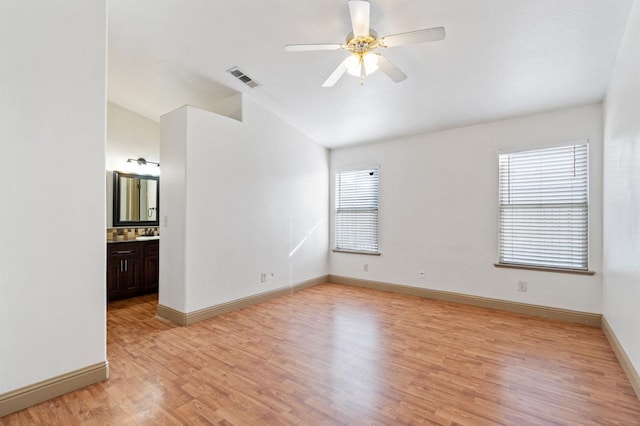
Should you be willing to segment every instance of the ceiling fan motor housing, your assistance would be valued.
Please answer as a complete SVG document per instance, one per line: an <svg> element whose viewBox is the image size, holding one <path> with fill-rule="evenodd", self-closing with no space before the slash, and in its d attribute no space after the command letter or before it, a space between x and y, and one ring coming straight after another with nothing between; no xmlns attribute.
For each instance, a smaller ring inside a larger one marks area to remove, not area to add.
<svg viewBox="0 0 640 426"><path fill-rule="evenodd" d="M377 33L371 29L368 36L354 36L352 32L347 35L346 46L345 44L346 49L356 54L363 54L371 51L377 47L382 46L380 42L377 37Z"/></svg>

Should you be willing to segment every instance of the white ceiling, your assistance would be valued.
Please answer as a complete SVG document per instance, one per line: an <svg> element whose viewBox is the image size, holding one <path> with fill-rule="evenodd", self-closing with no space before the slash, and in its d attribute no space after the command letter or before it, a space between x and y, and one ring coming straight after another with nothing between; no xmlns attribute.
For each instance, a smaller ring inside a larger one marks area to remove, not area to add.
<svg viewBox="0 0 640 426"><path fill-rule="evenodd" d="M321 43L342 43L351 28L347 0L109 0L109 41L108 100L159 122L159 116L185 104L206 108L240 91L271 110L318 142L330 148L489 121L602 101L633 0L371 0L371 27L382 36L443 25L448 32L445 41L385 49L384 55L408 75L408 79L396 84L380 72L368 76L363 87L356 77L346 75L332 88L321 88L321 84L348 53L341 51L284 53L284 44ZM235 65L260 84L251 90L225 71Z"/></svg>

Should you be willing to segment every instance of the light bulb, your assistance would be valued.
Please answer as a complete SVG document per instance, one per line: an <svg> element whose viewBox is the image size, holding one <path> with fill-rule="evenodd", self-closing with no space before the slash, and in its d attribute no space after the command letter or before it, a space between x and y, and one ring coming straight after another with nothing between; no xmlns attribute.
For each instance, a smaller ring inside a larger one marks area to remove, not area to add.
<svg viewBox="0 0 640 426"><path fill-rule="evenodd" d="M361 66L359 60L359 56L355 54L348 58L346 64L348 74L358 77L362 76L361 75ZM365 54L362 58L364 63L365 71L365 75L369 75L376 71L379 68L377 63L378 59L377 55L373 54Z"/></svg>

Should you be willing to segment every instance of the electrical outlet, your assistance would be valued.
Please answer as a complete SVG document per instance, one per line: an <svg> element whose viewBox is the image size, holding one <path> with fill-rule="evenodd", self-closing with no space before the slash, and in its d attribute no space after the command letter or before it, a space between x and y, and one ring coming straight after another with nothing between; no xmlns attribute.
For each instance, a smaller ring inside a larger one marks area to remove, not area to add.
<svg viewBox="0 0 640 426"><path fill-rule="evenodd" d="M518 281L518 290L522 292L526 292L527 290L527 281Z"/></svg>
<svg viewBox="0 0 640 426"><path fill-rule="evenodd" d="M363 270L366 272L370 271L369 270L369 264L364 264Z"/></svg>
<svg viewBox="0 0 640 426"><path fill-rule="evenodd" d="M261 282L266 282L267 278L267 274L265 273L261 273L260 276Z"/></svg>
<svg viewBox="0 0 640 426"><path fill-rule="evenodd" d="M419 269L421 270L418 270L418 278L421 279L425 279L425 271L423 269Z"/></svg>

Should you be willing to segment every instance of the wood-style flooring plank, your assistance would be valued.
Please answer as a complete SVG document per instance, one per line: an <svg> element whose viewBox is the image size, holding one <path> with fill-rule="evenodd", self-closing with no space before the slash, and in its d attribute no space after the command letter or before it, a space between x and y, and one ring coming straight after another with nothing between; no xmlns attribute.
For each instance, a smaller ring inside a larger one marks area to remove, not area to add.
<svg viewBox="0 0 640 426"><path fill-rule="evenodd" d="M263 425L268 424L341 425L640 425L640 404L601 329L480 308L328 283L183 328L156 317L157 296L147 296L110 303L107 314L107 345L111 379L1 418L0 425L58 424L63 425Z"/></svg>

